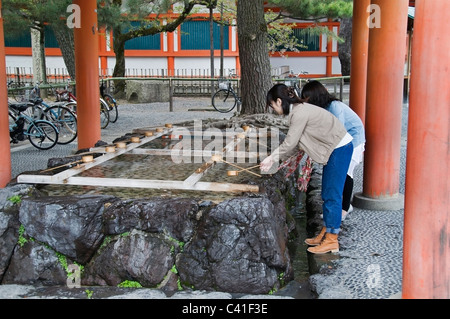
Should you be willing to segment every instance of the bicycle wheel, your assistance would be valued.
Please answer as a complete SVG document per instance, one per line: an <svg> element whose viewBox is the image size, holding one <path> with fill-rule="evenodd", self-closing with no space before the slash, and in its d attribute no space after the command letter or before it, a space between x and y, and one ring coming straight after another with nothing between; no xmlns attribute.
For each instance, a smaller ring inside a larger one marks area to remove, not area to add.
<svg viewBox="0 0 450 319"><path fill-rule="evenodd" d="M100 120L101 128L103 129L107 127L110 121L109 113L107 105L105 101L101 99L100 100ZM77 106L77 102L70 102L63 105L66 107L76 115Z"/></svg>
<svg viewBox="0 0 450 319"><path fill-rule="evenodd" d="M219 89L213 96L212 100L212 104L215 109L220 112L225 113L229 112L233 110L237 103L238 98L237 97L232 91L224 89Z"/></svg>
<svg viewBox="0 0 450 319"><path fill-rule="evenodd" d="M16 124L16 116L10 111L8 111L9 117L8 116L9 120L9 126L10 132L11 130Z"/></svg>
<svg viewBox="0 0 450 319"><path fill-rule="evenodd" d="M111 123L115 123L117 121L118 117L118 107L115 99L109 94L104 94L103 100L107 103L110 117L110 121Z"/></svg>
<svg viewBox="0 0 450 319"><path fill-rule="evenodd" d="M110 117L107 104L106 103L103 99L100 99L100 115L101 125L101 129L103 129L107 127L110 121Z"/></svg>
<svg viewBox="0 0 450 319"><path fill-rule="evenodd" d="M46 120L50 121L51 123L55 125L58 130L59 134L58 140L58 144L68 144L75 140L77 136L77 119L74 113L68 108L61 105L55 105L46 109L44 115Z"/></svg>
<svg viewBox="0 0 450 319"><path fill-rule="evenodd" d="M20 85L16 83L11 83L8 87L8 94L12 96L16 102L23 102L27 99L25 99L26 94L25 89L20 88L24 86L25 85Z"/></svg>
<svg viewBox="0 0 450 319"><path fill-rule="evenodd" d="M64 107L68 108L70 111L76 115L77 109L77 102L68 102L64 104Z"/></svg>
<svg viewBox="0 0 450 319"><path fill-rule="evenodd" d="M48 121L42 120L38 120L30 123L26 133L31 144L35 147L42 150L47 150L53 147L57 144L58 140L58 131L56 127Z"/></svg>

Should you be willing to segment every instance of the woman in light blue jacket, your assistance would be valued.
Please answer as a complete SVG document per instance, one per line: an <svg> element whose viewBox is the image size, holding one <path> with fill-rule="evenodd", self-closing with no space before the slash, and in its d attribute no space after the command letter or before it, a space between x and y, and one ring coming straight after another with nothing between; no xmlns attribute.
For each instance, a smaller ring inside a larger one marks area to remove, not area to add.
<svg viewBox="0 0 450 319"><path fill-rule="evenodd" d="M342 210L342 220L344 220L348 213L353 209L351 205L351 200L353 189L353 173L356 166L362 162L365 143L365 132L363 123L357 114L347 105L329 93L325 87L318 81L310 81L302 88L301 98L306 99L310 103L321 107L329 111L339 119L344 125L347 131L353 138L353 152L351 162L348 171L343 193Z"/></svg>

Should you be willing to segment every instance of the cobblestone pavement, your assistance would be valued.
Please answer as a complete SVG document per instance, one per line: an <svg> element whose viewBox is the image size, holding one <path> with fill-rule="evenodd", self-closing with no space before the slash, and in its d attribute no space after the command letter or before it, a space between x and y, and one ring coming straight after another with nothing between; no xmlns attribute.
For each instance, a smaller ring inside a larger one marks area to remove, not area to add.
<svg viewBox="0 0 450 319"><path fill-rule="evenodd" d="M379 211L359 209L355 207L343 222L339 239L341 249L337 258L330 255L324 255L316 258L328 267L328 271L312 275L310 281L319 297L325 299L378 299L401 298L402 283L403 245L403 225L404 209L389 211ZM402 129L400 161L400 186L399 193L404 195L405 185L406 151L407 129L408 105L404 103L402 111ZM354 193L362 192L363 164L361 164L355 169L354 184Z"/></svg>

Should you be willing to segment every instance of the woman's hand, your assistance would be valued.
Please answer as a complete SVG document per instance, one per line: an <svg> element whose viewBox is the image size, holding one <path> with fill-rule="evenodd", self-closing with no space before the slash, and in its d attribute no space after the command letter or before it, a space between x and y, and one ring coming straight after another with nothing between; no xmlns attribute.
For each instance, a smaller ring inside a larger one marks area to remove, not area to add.
<svg viewBox="0 0 450 319"><path fill-rule="evenodd" d="M269 156L263 160L260 164L260 169L262 172L266 172L270 170L274 163L272 156Z"/></svg>

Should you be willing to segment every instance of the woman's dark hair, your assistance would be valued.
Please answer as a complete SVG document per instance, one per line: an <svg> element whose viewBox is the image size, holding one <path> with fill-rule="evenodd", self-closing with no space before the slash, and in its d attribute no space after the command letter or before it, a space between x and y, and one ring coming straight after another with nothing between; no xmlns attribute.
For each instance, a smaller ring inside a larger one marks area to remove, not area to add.
<svg viewBox="0 0 450 319"><path fill-rule="evenodd" d="M302 91L301 95L302 99L304 99L309 103L319 106L323 108L327 108L332 101L340 100L328 92L326 88L318 81L313 80L309 82L304 85Z"/></svg>
<svg viewBox="0 0 450 319"><path fill-rule="evenodd" d="M276 99L280 98L282 102L283 115L288 115L290 112L290 105L293 104L306 102L298 97L295 91L294 87L289 87L284 84L276 84L268 91L267 96L266 102L268 107L270 106L272 102L278 100Z"/></svg>

